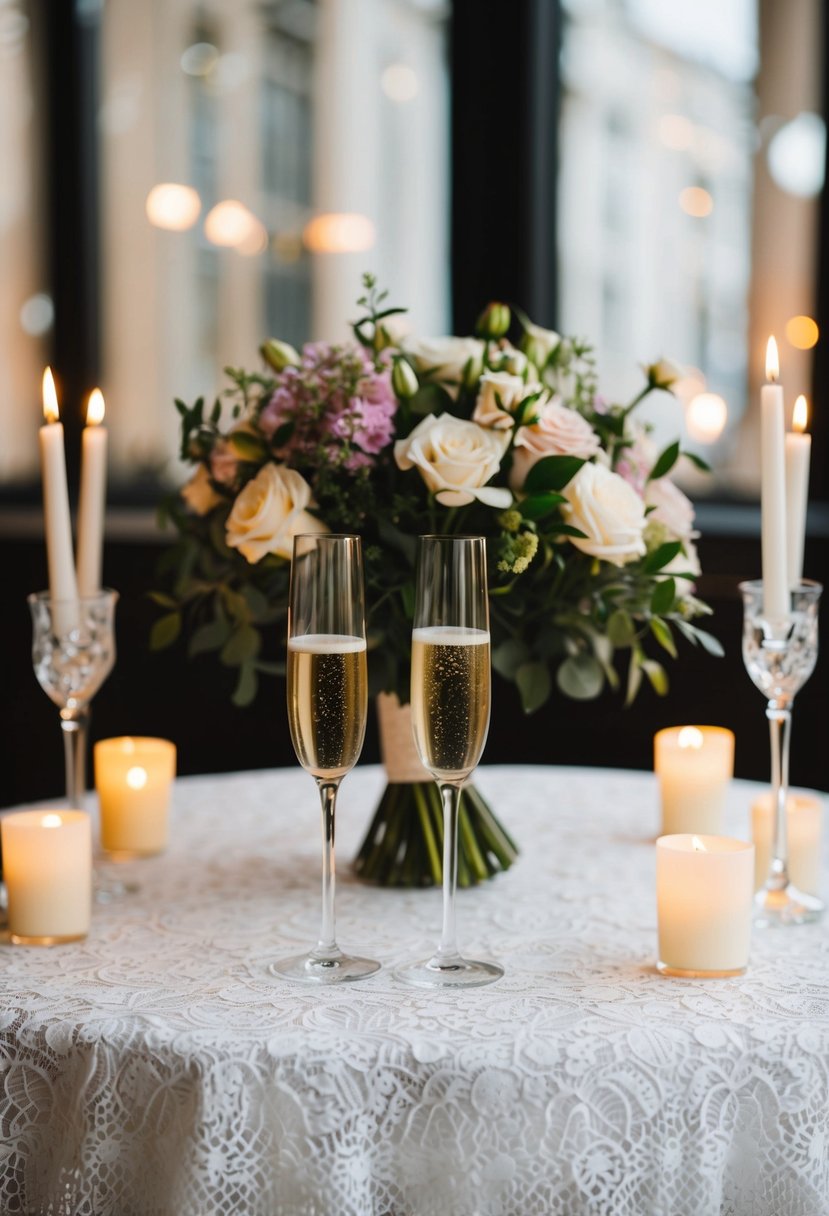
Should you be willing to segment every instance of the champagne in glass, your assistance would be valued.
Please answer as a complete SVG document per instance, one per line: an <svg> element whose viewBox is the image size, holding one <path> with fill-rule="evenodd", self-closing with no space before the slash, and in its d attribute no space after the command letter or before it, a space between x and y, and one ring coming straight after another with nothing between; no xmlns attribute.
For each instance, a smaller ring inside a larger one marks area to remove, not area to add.
<svg viewBox="0 0 829 1216"><path fill-rule="evenodd" d="M455 922L458 844L458 810L462 785L479 762L489 728L491 677L485 542L483 537L421 536L418 553L415 617L412 638L411 699L414 740L422 762L435 779L441 794L444 816L443 881L443 929L439 947L431 959L400 968L396 974L407 983L428 987L464 987L488 984L504 974L499 965L464 959L457 948Z"/></svg>
<svg viewBox="0 0 829 1216"><path fill-rule="evenodd" d="M359 537L315 534L295 537L289 601L287 685L288 714L291 737L299 763L315 778L321 798L323 838L322 917L318 943L309 953L274 962L268 972L284 978L322 983L359 980L379 969L379 962L345 955L336 943L334 908L335 880L335 805L340 781L356 764L363 746L367 713L367 684L362 557Z"/></svg>

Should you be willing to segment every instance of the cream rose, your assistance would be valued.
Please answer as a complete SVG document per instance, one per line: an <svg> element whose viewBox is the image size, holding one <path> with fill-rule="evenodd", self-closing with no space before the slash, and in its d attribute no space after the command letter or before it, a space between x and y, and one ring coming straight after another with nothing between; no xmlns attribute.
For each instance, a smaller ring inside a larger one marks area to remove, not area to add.
<svg viewBox="0 0 829 1216"><path fill-rule="evenodd" d="M648 482L645 491L645 505L655 507L648 515L649 521L659 522L677 539L685 541L694 536L694 507L685 494L667 476Z"/></svg>
<svg viewBox="0 0 829 1216"><path fill-rule="evenodd" d="M480 380L480 386L472 419L482 427L504 430L512 428L512 413L524 398L541 390L540 384L525 384L520 376L510 374L504 371L484 373Z"/></svg>
<svg viewBox="0 0 829 1216"><path fill-rule="evenodd" d="M181 489L180 493L186 504L198 515L205 515L221 502L222 498L214 489L205 464L200 464L194 474Z"/></svg>
<svg viewBox="0 0 829 1216"><path fill-rule="evenodd" d="M228 546L238 549L251 564L255 563L268 553L291 560L294 536L301 533L328 532L327 526L305 509L311 502L311 490L304 478L295 470L268 462L238 495L226 522L226 541Z"/></svg>
<svg viewBox="0 0 829 1216"><path fill-rule="evenodd" d="M670 360L663 358L653 363L644 368L650 387L671 391L673 386L682 376L682 370Z"/></svg>
<svg viewBox="0 0 829 1216"><path fill-rule="evenodd" d="M404 339L400 347L408 357L419 374L431 371L453 399L457 397L459 386L463 379L465 369L470 360L479 368L483 358L484 345L482 341L469 337L420 338L412 336Z"/></svg>
<svg viewBox="0 0 829 1216"><path fill-rule="evenodd" d="M558 399L548 395L535 404L537 420L533 425L521 427L517 433L514 445L513 464L510 475L510 483L515 490L523 487L528 472L537 461L546 456L555 455L569 455L588 460L600 452L602 443L590 424L576 411L566 406Z"/></svg>
<svg viewBox="0 0 829 1216"><path fill-rule="evenodd" d="M623 478L602 465L587 463L581 468L562 492L568 501L562 508L567 522L585 533L585 538L571 537L572 544L583 552L619 567L644 555L646 550L643 534L646 520L643 500Z"/></svg>
<svg viewBox="0 0 829 1216"><path fill-rule="evenodd" d="M489 506L504 508L512 503L512 494L508 489L484 485L498 471L508 440L504 434L483 428L476 423L445 414L426 416L406 439L396 441L394 458L401 469L417 468L426 484L443 506L454 507L465 505L476 499Z"/></svg>
<svg viewBox="0 0 829 1216"><path fill-rule="evenodd" d="M560 345L561 337L557 332L544 328L528 322L524 330L520 345L522 350L537 367L542 368L556 348Z"/></svg>

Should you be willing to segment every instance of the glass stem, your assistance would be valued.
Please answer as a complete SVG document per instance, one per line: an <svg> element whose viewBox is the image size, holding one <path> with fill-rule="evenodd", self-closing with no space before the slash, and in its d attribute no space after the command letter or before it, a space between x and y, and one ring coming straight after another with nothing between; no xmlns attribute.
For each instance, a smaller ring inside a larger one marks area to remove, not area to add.
<svg viewBox="0 0 829 1216"><path fill-rule="evenodd" d="M317 780L321 799L323 844L322 859L322 913L319 939L313 952L315 956L326 959L338 957L341 953L336 943L335 924L335 807L339 781Z"/></svg>
<svg viewBox="0 0 829 1216"><path fill-rule="evenodd" d="M443 848L443 921L441 938L435 960L440 966L455 962L460 960L456 938L455 901L457 882L458 858L458 815L461 787L446 783L439 785L443 806L444 831Z"/></svg>
<svg viewBox="0 0 829 1216"><path fill-rule="evenodd" d="M90 714L88 708L74 709L65 708L60 711L64 742L65 756L66 798L70 808L83 809L86 789L86 741Z"/></svg>
<svg viewBox="0 0 829 1216"><path fill-rule="evenodd" d="M765 887L768 891L782 891L789 885L788 864L787 819L786 814L789 774L789 755L791 712L787 705L771 700L766 712L770 727L772 800L773 815L772 859Z"/></svg>

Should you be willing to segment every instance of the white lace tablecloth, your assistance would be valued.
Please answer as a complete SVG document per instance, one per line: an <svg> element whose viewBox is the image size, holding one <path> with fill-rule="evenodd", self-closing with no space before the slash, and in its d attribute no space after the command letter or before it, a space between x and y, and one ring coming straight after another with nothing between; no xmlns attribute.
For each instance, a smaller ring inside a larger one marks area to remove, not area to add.
<svg viewBox="0 0 829 1216"><path fill-rule="evenodd" d="M391 978L393 965L430 953L440 925L439 891L381 891L356 884L347 867L382 785L379 769L358 769L344 782L339 817L338 935L342 945L377 957L387 968L364 983L323 990L265 980L266 962L312 944L319 914L319 834L314 783L299 770L180 780L176 787L172 841L165 857L133 866L141 892L97 910L86 942L55 949L0 948L0 1211L79 1216L440 1216L824 1216L829 1210L829 927L821 925L755 935L749 974L730 981L670 981L654 973L656 785L651 774L508 767L482 769L477 782L524 848L516 867L486 886L459 894L459 932L468 953L501 960L507 975L496 985L461 994L411 990ZM729 830L745 835L753 785L734 783L729 810Z"/></svg>

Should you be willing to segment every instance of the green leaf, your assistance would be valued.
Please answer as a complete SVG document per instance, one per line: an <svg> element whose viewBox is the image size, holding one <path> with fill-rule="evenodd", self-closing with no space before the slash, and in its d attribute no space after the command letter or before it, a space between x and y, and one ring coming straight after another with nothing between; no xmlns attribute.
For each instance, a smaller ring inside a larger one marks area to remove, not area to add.
<svg viewBox="0 0 829 1216"><path fill-rule="evenodd" d="M248 623L250 618L250 609L247 600L243 595L238 593L227 587L222 587L220 590L226 608L229 615L241 623Z"/></svg>
<svg viewBox="0 0 829 1216"><path fill-rule="evenodd" d="M255 667L252 663L244 663L240 666L237 684L231 699L233 704L241 709L247 706L255 699L258 687L258 679Z"/></svg>
<svg viewBox="0 0 829 1216"><path fill-rule="evenodd" d="M178 601L168 594L155 591L151 591L146 593L150 599L159 606L167 609L178 610Z"/></svg>
<svg viewBox="0 0 829 1216"><path fill-rule="evenodd" d="M534 661L520 665L515 674L515 681L518 687L521 697L523 709L526 714L531 714L546 702L551 692L551 680L549 670L545 664Z"/></svg>
<svg viewBox="0 0 829 1216"><path fill-rule="evenodd" d="M559 491L566 487L585 462L583 459L571 456L549 456L543 458L532 466L525 480L524 489L531 495L548 491Z"/></svg>
<svg viewBox="0 0 829 1216"><path fill-rule="evenodd" d="M669 688L669 683L666 671L661 664L654 660L648 659L643 659L641 663L641 667L648 679L655 692L660 696L665 696Z"/></svg>
<svg viewBox="0 0 829 1216"><path fill-rule="evenodd" d="M203 653L218 649L224 645L228 638L230 627L229 623L224 619L216 619L202 625L194 631L188 646L188 654L191 658Z"/></svg>
<svg viewBox="0 0 829 1216"><path fill-rule="evenodd" d="M678 440L667 447L660 455L650 473L648 480L657 480L667 474L677 461L680 453L680 445Z"/></svg>
<svg viewBox="0 0 829 1216"><path fill-rule="evenodd" d="M618 648L625 648L631 646L636 636L636 630L632 617L625 609L616 609L609 617L607 623L607 635L611 643Z"/></svg>
<svg viewBox="0 0 829 1216"><path fill-rule="evenodd" d="M231 433L228 437L228 442L237 456L242 460L255 463L261 462L267 456L267 450L263 442L255 436L246 431L239 430Z"/></svg>
<svg viewBox="0 0 829 1216"><path fill-rule="evenodd" d="M514 681L519 667L527 663L530 652L525 643L517 639L509 639L494 649L492 656L492 665L496 672L506 679Z"/></svg>
<svg viewBox="0 0 829 1216"><path fill-rule="evenodd" d="M286 673L286 666L284 662L267 661L257 660L255 664L255 668L259 673L280 677L284 677Z"/></svg>
<svg viewBox="0 0 829 1216"><path fill-rule="evenodd" d="M177 611L166 614L158 619L153 625L151 630L149 644L151 650L159 650L164 649L172 645L180 635L182 620L181 613Z"/></svg>
<svg viewBox="0 0 829 1216"><path fill-rule="evenodd" d="M681 454L689 460L702 472L711 473L711 467L705 460L695 453L688 451L686 451Z"/></svg>
<svg viewBox="0 0 829 1216"><path fill-rule="evenodd" d="M405 558L409 565L414 566L417 546L416 536L398 529L391 521L380 515L377 519L377 525L380 538L383 543L401 553Z"/></svg>
<svg viewBox="0 0 829 1216"><path fill-rule="evenodd" d="M249 608L251 620L256 621L261 619L267 617L270 611L270 605L267 598L261 590L252 584L245 584L242 589L242 594Z"/></svg>
<svg viewBox="0 0 829 1216"><path fill-rule="evenodd" d="M719 640L713 635L685 621L677 620L676 624L687 638L696 644L700 645L710 654L715 657L723 657L725 652Z"/></svg>
<svg viewBox="0 0 829 1216"><path fill-rule="evenodd" d="M667 577L657 583L652 593L650 605L652 614L660 617L670 611L676 597L676 584L673 578Z"/></svg>
<svg viewBox="0 0 829 1216"><path fill-rule="evenodd" d="M657 617L650 620L650 629L653 635L659 643L673 658L677 658L677 652L676 647L670 627L666 622Z"/></svg>
<svg viewBox="0 0 829 1216"><path fill-rule="evenodd" d="M563 495L551 492L549 493L532 495L523 500L519 505L519 510L524 518L538 520L551 513L560 504L567 501Z"/></svg>
<svg viewBox="0 0 829 1216"><path fill-rule="evenodd" d="M655 573L671 562L681 550L682 546L681 541L672 541L661 545L644 559L642 569L647 574Z"/></svg>
<svg viewBox="0 0 829 1216"><path fill-rule="evenodd" d="M234 631L222 648L219 658L222 663L227 666L243 665L247 662L256 658L261 648L261 638L259 632L252 625L242 624Z"/></svg>
<svg viewBox="0 0 829 1216"><path fill-rule="evenodd" d="M627 689L625 703L625 707L629 707L635 699L640 687L642 678L642 671L641 664L643 655L638 648L634 648L631 653L631 657L628 672Z"/></svg>
<svg viewBox="0 0 829 1216"><path fill-rule="evenodd" d="M578 700L588 700L596 698L601 692L604 682L604 672L598 660L591 654L584 653L564 659L558 669L556 678L559 689L568 697Z"/></svg>
<svg viewBox="0 0 829 1216"><path fill-rule="evenodd" d="M401 598L405 614L407 619L413 619L415 603L415 588L413 582L407 582L401 588Z"/></svg>
<svg viewBox="0 0 829 1216"><path fill-rule="evenodd" d="M586 534L575 526L556 522L549 528L549 535L554 536L568 536L580 538L585 538Z"/></svg>
<svg viewBox="0 0 829 1216"><path fill-rule="evenodd" d="M419 416L425 416L429 414L439 414L443 412L451 412L452 400L446 390L433 383L421 383L421 387L409 400L409 407L413 413Z"/></svg>

